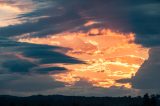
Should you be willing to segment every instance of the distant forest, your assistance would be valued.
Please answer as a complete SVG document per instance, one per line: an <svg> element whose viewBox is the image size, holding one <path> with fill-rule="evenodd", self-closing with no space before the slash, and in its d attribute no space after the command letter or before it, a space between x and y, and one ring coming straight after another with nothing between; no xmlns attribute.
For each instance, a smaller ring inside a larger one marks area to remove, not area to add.
<svg viewBox="0 0 160 106"><path fill-rule="evenodd" d="M56 95L44 96L40 95L27 97L18 97L14 96L2 95L0 97L0 106L160 106L160 99L159 101L160 95L151 95L145 94L142 98L141 96L135 97L126 96L124 97L91 97L73 96L66 96Z"/></svg>

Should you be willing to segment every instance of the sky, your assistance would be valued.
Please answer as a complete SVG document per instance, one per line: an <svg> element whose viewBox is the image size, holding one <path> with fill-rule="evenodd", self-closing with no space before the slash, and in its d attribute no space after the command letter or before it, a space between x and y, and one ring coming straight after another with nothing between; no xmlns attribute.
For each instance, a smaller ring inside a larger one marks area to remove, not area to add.
<svg viewBox="0 0 160 106"><path fill-rule="evenodd" d="M115 97L120 96L135 96L142 95L145 93L160 93L160 74L159 70L160 66L160 18L160 1L158 0L107 0L0 0L0 95L6 95L27 96L40 94L45 95L54 95L89 96L111 96Z"/></svg>

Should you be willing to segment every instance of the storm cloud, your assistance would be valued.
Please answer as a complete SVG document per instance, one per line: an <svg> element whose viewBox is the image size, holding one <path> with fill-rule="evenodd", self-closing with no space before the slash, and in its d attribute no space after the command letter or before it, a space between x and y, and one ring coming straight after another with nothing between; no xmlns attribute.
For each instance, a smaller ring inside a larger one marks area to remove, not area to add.
<svg viewBox="0 0 160 106"><path fill-rule="evenodd" d="M0 88L0 92L1 94L6 93L10 94L8 93L12 92L11 93L17 92L18 93L24 93L26 95L31 93L31 94L35 93L36 95L36 93L45 91L49 90L53 89L52 90L59 87L64 87L64 84L53 80L52 78L47 75L36 74L34 75L24 75L24 76L16 74L1 74L0 77L0 84L1 82ZM12 93L11 95L13 95Z"/></svg>
<svg viewBox="0 0 160 106"><path fill-rule="evenodd" d="M0 26L0 71L1 75L0 80L1 84L0 88L2 91L7 90L4 92L13 91L30 91L43 91L54 88L59 87L65 86L59 82L53 81L54 83L51 82L51 78L47 75L51 72L58 72L67 71L67 69L63 67L54 65L59 63L64 64L79 64L86 63L82 61L67 55L64 53L70 49L56 46L40 45L36 44L22 43L17 41L17 37L46 37L60 33L69 31L72 32L81 31L85 31L96 27L114 29L112 30L119 31L125 33L132 32L136 35L135 42L145 47L151 48L148 61L146 60L134 77L131 79L131 83L134 88L143 89L155 89L160 88L158 81L160 80L158 76L160 75L159 70L159 66L160 61L159 57L160 35L160 19L160 0L120 0L116 1L110 0L70 0L66 1L62 0L28 0L30 1L24 0L20 2L17 0L1 0L0 3L7 5L14 8L18 9L18 12L14 15L11 16L7 14L5 17L9 17L9 22L4 23L4 19L0 20L0 24L5 24ZM99 22L95 25L87 26L83 25L89 21L94 21ZM55 64L51 67L41 67L46 64ZM24 88L23 85L30 86L34 86L31 88ZM13 79L12 78L16 75L14 74L18 74L17 80ZM60 91L65 94L69 90L65 90ZM33 74L33 72L37 76L29 76L29 74ZM6 80L6 75L12 77L11 79L8 76ZM5 81L9 79L9 84ZM112 87L108 89L112 92ZM18 77L20 73L21 77ZM36 80L41 79L42 81Z"/></svg>
<svg viewBox="0 0 160 106"><path fill-rule="evenodd" d="M25 21L25 23L15 25L11 26L5 27L0 28L1 34L1 36L16 36L28 33L32 36L38 36L40 37L58 33L70 30L71 31L79 30L80 29L84 30L88 28L84 27L83 26L84 23L90 20L97 20L101 22L101 27L106 27L123 32L132 32L136 34L136 42L148 47L149 46L158 46L159 44L159 33L160 35L159 28L159 20L160 16L159 13L160 11L158 7L159 7L160 3L158 0L151 0L153 1L147 0L136 1L126 0L119 1L103 0L100 1L96 0L75 0L77 1L71 0L67 2L61 0L53 1L47 0L49 1L39 1L35 0L35 2L39 2L44 3L48 6L43 6L46 8L39 8L39 9L29 13L23 14L16 17L19 18L24 18L26 19L40 17L45 17L43 18L38 18L33 21L31 20Z"/></svg>
<svg viewBox="0 0 160 106"><path fill-rule="evenodd" d="M4 68L8 69L8 71L15 72L24 73L28 73L34 68L38 67L43 64L60 63L73 64L84 63L84 62L72 57L71 57L59 52L56 52L56 50L66 51L68 49L66 48L59 47L53 46L41 45L22 43L15 42L13 41L3 40L3 42L1 42L1 52L2 50L0 57L3 58L4 58L2 62L1 60L1 66ZM52 67L54 69L49 71L59 70L58 69L62 70L62 67L58 68L56 65L56 67ZM44 71L47 67L43 67ZM5 46L5 50L4 48ZM51 67L49 68L51 69ZM63 69L65 69L64 67Z"/></svg>
<svg viewBox="0 0 160 106"><path fill-rule="evenodd" d="M160 87L159 80L160 82L160 76L159 78L160 73L159 68L160 70L160 58L159 53L160 55L160 48L158 47L154 47L156 48L152 48L149 52L149 59L145 61L136 74L135 77L134 76L131 80L131 82L134 88L143 89L159 89Z"/></svg>

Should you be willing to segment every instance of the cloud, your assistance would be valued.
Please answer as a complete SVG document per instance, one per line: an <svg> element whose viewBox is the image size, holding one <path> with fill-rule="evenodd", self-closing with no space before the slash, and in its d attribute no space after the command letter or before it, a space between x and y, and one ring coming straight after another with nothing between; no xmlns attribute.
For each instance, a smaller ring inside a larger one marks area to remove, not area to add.
<svg viewBox="0 0 160 106"><path fill-rule="evenodd" d="M129 89L122 87L116 87L106 88L94 87L88 82L83 79L76 83L75 86L69 87L71 86L64 86L64 83L58 82L56 81L52 78L47 75L36 74L32 75L25 75L23 76L15 74L1 74L0 77L0 84L1 82L0 89L0 94L16 95L23 96L27 96L40 94L49 95L53 94L79 96L117 96L132 95L136 95L135 90Z"/></svg>
<svg viewBox="0 0 160 106"><path fill-rule="evenodd" d="M52 6L51 7L48 3L49 7L48 8L44 8L37 10L34 11L27 14L23 14L16 18L22 18L26 21L24 23L18 24L17 24L13 26L2 27L0 30L1 30L1 35L6 36L16 36L28 33L33 36L47 36L47 35L56 33L61 32L67 30L73 29L76 25L78 25L82 24L81 18L80 15L77 14L76 11L71 11L63 12L62 10L58 9L60 7L55 6L55 2L46 2L54 5ZM54 14L50 11L55 11L56 14ZM32 18L36 20L29 20L30 18L32 19ZM41 18L36 18L38 17L43 17Z"/></svg>
<svg viewBox="0 0 160 106"><path fill-rule="evenodd" d="M47 35L56 33L71 29L75 27L75 26L71 24L73 23L68 21L70 21L77 17L75 14L75 17L72 13L72 16L69 12L69 14L64 15L60 17L53 17L40 19L36 22L29 22L22 24L17 24L19 25L5 27L0 29L1 33L1 35L6 36L16 36L24 34L29 33L33 36L47 36ZM69 22L67 23L65 25L65 22ZM63 26L59 26L59 24L61 25ZM64 23L64 27L63 25ZM67 18L64 18L65 17ZM53 24L50 24L51 23Z"/></svg>
<svg viewBox="0 0 160 106"><path fill-rule="evenodd" d="M131 13L130 21L131 19L130 23L133 27L132 28L134 32L135 32L137 36L136 37L136 43L139 43L146 47L159 46L160 43L158 42L160 41L159 36L160 36L159 25L160 21L159 20L160 17L159 12L160 11L158 7L160 6L160 2L154 3L155 2L151 3L153 2L149 3L148 3L137 6L134 7L132 11L133 13L132 15Z"/></svg>
<svg viewBox="0 0 160 106"><path fill-rule="evenodd" d="M84 96L97 96L101 97L105 96L109 96L113 97L130 95L135 96L137 96L145 94L147 92L152 92L149 90L142 90L130 89L123 87L117 87L113 86L109 88L94 87L88 82L84 79L81 80L74 85L76 86L64 86L64 83L58 82L53 79L47 75L36 74L32 75L27 75L23 76L15 74L1 74L0 77L0 84L1 82L0 89L0 94L16 95L21 96L28 96L40 94L46 95L57 94L61 95ZM154 93L158 92L158 90L153 90L152 93Z"/></svg>
<svg viewBox="0 0 160 106"><path fill-rule="evenodd" d="M55 67L41 68L36 69L36 72L43 74L46 73L51 73L52 74L62 72L68 69L64 68L65 67L56 67L55 65Z"/></svg>
<svg viewBox="0 0 160 106"><path fill-rule="evenodd" d="M135 1L129 0L114 1L108 0L71 0L67 2L63 0L53 0L55 1L48 0L44 1L40 0L25 0L21 1L13 0L1 0L0 4L6 5L8 9L16 10L2 15L3 19L0 22L4 24L0 26L0 66L1 73L18 73L18 74L34 72L44 74L59 70L59 71L66 70L61 66L54 66L58 63L67 64L75 64L84 63L82 61L64 54L68 49L56 46L40 45L16 42L14 38L19 37L45 37L59 33L68 32L87 31L93 28L99 27L100 29L107 28L126 33L131 32L135 33L136 37L135 42L142 45L146 47L152 47L150 55L149 60L144 63L139 70L136 75L132 80L133 87L138 88L152 88L148 86L151 85L155 88L159 88L159 86L156 82L160 79L156 76L160 74L156 71L159 67L158 53L159 53L158 49L154 48L154 46L160 46L160 40L159 38L160 34L159 27L160 19L159 10L160 2L157 0L133 0ZM24 85L21 83L26 81L23 78L21 82L15 82L15 85ZM88 21L96 22L100 22L96 24L92 24L92 23L86 26L85 25ZM40 67L45 64L55 64L51 67ZM18 90L15 86L14 91L24 91L24 88ZM12 86L12 85L4 85L4 87L8 88ZM3 7L3 10L0 9L0 11L6 11L6 7ZM145 81L149 81L147 85L145 85L147 83L141 84ZM115 94L120 92L122 92L116 89ZM60 91L66 93L71 89L64 91ZM87 91L82 94L89 94ZM149 76L155 76L153 79ZM31 77L27 76L27 80ZM155 82L151 84L152 80ZM112 94L107 91L106 93ZM49 85L51 83L45 83ZM124 94L127 94L125 90ZM69 93L73 95L73 92ZM34 90L29 88L27 89ZM143 72L143 70L147 70ZM64 52L57 52L62 51Z"/></svg>
<svg viewBox="0 0 160 106"><path fill-rule="evenodd" d="M141 89L159 89L160 87L159 80L160 82L160 76L159 78L160 73L159 68L160 70L160 60L159 56L160 52L160 48L158 47L154 47L156 48L152 48L149 53L149 55L150 55L148 60L145 61L136 74L131 80L132 85L134 88Z"/></svg>
<svg viewBox="0 0 160 106"><path fill-rule="evenodd" d="M145 93L145 91L147 92L156 91L154 92L159 92L158 90L160 87L159 80L160 82L160 76L159 78L160 72L159 73L160 64L160 60L159 56L160 52L160 47L154 47L149 50L149 57L147 61L146 59L139 69L135 75L130 78L123 79L117 80L117 82L122 83L129 83L127 82L131 83L132 87L132 88L137 89L142 89Z"/></svg>
<svg viewBox="0 0 160 106"><path fill-rule="evenodd" d="M29 0L25 1L27 0L16 1L18 0L0 0L0 8L1 6L0 10L1 14L0 15L0 27L6 27L10 25L20 24L24 22L23 18L21 19L16 17L18 17L18 15L23 14L25 14L32 11L34 8L35 10L36 5L32 2L34 1Z"/></svg>
<svg viewBox="0 0 160 106"><path fill-rule="evenodd" d="M9 39L2 39L4 40L1 40L0 50L1 48L0 56L2 60L0 61L1 65L1 67L7 69L8 72L25 74L24 73L28 74L28 73L32 72L43 73L37 71L41 71L40 66L44 64L55 64L59 63L66 64L79 64L84 63L84 62L72 57L65 55L64 52L68 49L66 48L56 46L38 45L34 44L22 43L17 42L8 40ZM49 73L49 69L50 69L50 72L57 70L55 71L61 70L59 71L65 70L65 68L56 66L51 66L50 68L48 67L43 67L43 70L48 70L44 73ZM58 50L63 52L63 53L56 51ZM2 70L1 72L3 72Z"/></svg>
<svg viewBox="0 0 160 106"><path fill-rule="evenodd" d="M61 0L49 1L49 0L44 2L42 1L37 1L37 0L33 2L35 2L43 5L44 8L40 8L33 10L29 13L19 14L17 18L23 18L26 22L15 25L1 28L0 30L1 32L1 36L18 36L24 34L28 34L32 36L37 36L42 37L53 34L59 33L70 30L70 31L74 31L82 29L83 30L87 30L85 29L89 28L93 26L84 26L85 23L92 20L97 20L102 23L98 25L93 27L105 27L109 28L123 32L134 32L136 35L136 43L140 43L144 46L155 46L159 45L159 37L160 33L159 30L159 26L160 20L159 22L160 15L158 14L159 12L159 8L160 2L156 0L143 0L139 1L137 0L134 2L130 0L116 1L112 1L100 0L102 1L94 0L88 0L84 1L80 0L74 1L72 0L66 3L66 2ZM42 18L36 18L38 17L44 17Z"/></svg>
<svg viewBox="0 0 160 106"><path fill-rule="evenodd" d="M74 58L70 57L66 55L55 51L53 53L52 49L50 50L48 50L44 48L45 49L39 48L35 48L37 49L33 49L29 51L28 50L23 53L24 56L29 57L36 59L39 59L39 63L43 64L56 63L74 63L72 64L77 63L82 63L82 62L77 60Z"/></svg>
<svg viewBox="0 0 160 106"><path fill-rule="evenodd" d="M101 97L108 96L112 97L123 96L130 95L135 96L139 95L135 92L137 91L133 89L129 89L124 87L117 87L113 86L109 88L95 87L94 87L90 84L89 83L84 81L80 81L79 83L74 86L69 86L53 89L55 90L51 92L54 92L56 94L66 95L79 96L94 96L98 97L96 96Z"/></svg>
<svg viewBox="0 0 160 106"><path fill-rule="evenodd" d="M24 93L23 92L27 94L28 93L34 93L42 91L42 92L50 89L54 89L58 87L64 87L64 84L59 82L54 81L52 78L47 75L33 74L35 75L25 75L23 76L15 74L1 74L0 81L1 85L0 86L0 93L5 92L20 92Z"/></svg>
<svg viewBox="0 0 160 106"><path fill-rule="evenodd" d="M18 72L19 73L28 73L30 69L36 66L37 66L37 65L27 61L23 60L17 60L19 59L15 60L10 60L3 63L2 62L2 67L6 68L14 73Z"/></svg>

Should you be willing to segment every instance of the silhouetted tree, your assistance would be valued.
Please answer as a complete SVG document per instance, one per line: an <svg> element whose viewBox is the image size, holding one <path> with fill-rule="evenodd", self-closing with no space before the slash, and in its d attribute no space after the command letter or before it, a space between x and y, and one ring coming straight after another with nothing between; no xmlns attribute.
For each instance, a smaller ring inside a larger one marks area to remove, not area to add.
<svg viewBox="0 0 160 106"><path fill-rule="evenodd" d="M77 103L73 103L72 106L79 106L79 104Z"/></svg>
<svg viewBox="0 0 160 106"><path fill-rule="evenodd" d="M157 106L157 102L156 97L155 95L151 95L151 100L150 98L151 106Z"/></svg>
<svg viewBox="0 0 160 106"><path fill-rule="evenodd" d="M148 93L146 93L143 98L143 106L151 106L150 101L150 99Z"/></svg>
<svg viewBox="0 0 160 106"><path fill-rule="evenodd" d="M8 106L16 106L15 103L10 103L10 105Z"/></svg>

